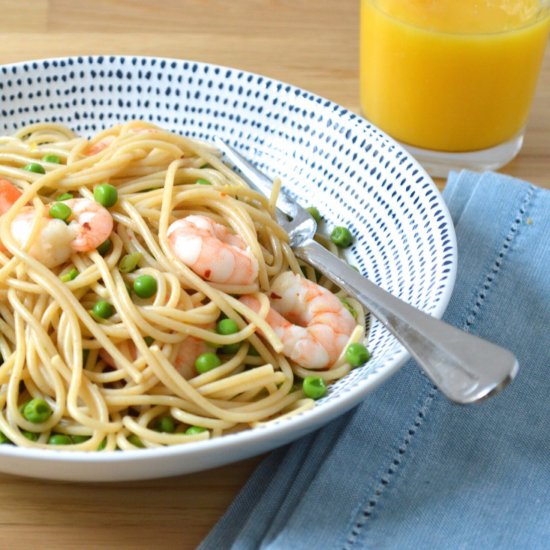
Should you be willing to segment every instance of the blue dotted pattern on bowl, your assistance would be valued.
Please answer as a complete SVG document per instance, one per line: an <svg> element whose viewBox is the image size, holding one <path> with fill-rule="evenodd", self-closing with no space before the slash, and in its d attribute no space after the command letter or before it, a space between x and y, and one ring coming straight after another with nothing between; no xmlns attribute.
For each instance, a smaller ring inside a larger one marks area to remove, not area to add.
<svg viewBox="0 0 550 550"><path fill-rule="evenodd" d="M453 283L455 264L454 233L440 197L432 183L408 154L362 118L327 100L304 90L261 76L234 69L189 61L141 57L99 56L45 60L0 67L0 126L6 135L26 124L48 121L64 123L85 136L115 124L137 118L153 122L170 130L205 139L218 135L240 150L269 175L282 177L285 186L305 205L316 204L330 225L347 225L355 236L355 244L350 253L350 261L375 282L419 308L431 313L437 310ZM371 324L368 346L374 353L368 368L357 369L333 386L321 405L368 381L373 372L392 367L402 354L402 348L375 319Z"/></svg>

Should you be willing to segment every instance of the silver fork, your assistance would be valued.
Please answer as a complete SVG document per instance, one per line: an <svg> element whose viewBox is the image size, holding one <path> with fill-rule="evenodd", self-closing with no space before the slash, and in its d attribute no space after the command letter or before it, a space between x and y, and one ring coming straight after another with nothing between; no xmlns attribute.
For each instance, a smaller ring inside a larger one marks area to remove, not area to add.
<svg viewBox="0 0 550 550"><path fill-rule="evenodd" d="M407 350L439 389L451 400L460 404L473 403L498 393L514 378L518 369L518 361L511 352L492 343L458 329L415 308L379 287L361 275L314 240L316 222L307 211L281 191L277 202L278 221L288 233L291 245L297 257L318 269L337 285L358 299L395 337ZM271 195L272 181L221 139L216 138L216 145L242 174L250 186L267 196Z"/></svg>

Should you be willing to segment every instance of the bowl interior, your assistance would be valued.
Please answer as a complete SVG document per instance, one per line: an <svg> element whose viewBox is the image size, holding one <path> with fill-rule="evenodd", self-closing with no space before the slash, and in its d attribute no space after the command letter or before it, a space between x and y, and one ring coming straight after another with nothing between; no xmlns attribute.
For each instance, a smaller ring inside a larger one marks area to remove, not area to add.
<svg viewBox="0 0 550 550"><path fill-rule="evenodd" d="M169 130L208 140L217 134L234 146L270 176L281 176L285 187L305 206L316 205L322 213L327 231L335 225L346 225L356 237L348 258L368 278L415 306L435 316L441 316L449 300L455 278L456 250L453 227L448 212L433 182L411 156L384 134L360 117L319 96L284 83L235 69L188 61L140 57L99 56L41 60L0 67L0 134L9 134L27 124L50 121L66 124L78 133L89 136L112 125L134 119L150 121ZM304 426L311 430L353 406L369 391L398 368L406 358L404 350L377 320L371 320L368 346L374 354L372 360L332 386L329 393L314 410L269 429L288 430L291 439L303 433ZM208 453L208 446L182 445L182 454L192 453L191 446ZM38 456L24 449L10 449L22 456ZM243 441L254 441L254 435L235 434ZM155 449L138 452L159 456L164 451Z"/></svg>

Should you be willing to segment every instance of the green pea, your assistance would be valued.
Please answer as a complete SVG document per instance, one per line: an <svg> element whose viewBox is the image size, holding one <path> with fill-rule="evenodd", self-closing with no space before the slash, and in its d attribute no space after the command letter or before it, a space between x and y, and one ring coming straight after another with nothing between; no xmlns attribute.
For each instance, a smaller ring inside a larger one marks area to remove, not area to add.
<svg viewBox="0 0 550 550"><path fill-rule="evenodd" d="M94 188L93 196L95 201L107 208L114 206L118 200L118 193L117 189L113 186L109 184L100 184Z"/></svg>
<svg viewBox="0 0 550 550"><path fill-rule="evenodd" d="M350 246L353 242L353 238L349 230L346 227L338 226L332 230L330 237L331 241L339 247L342 248L346 248Z"/></svg>
<svg viewBox="0 0 550 550"><path fill-rule="evenodd" d="M150 336L146 336L145 335L144 340L147 345L147 346L151 346L154 342L156 340L152 337Z"/></svg>
<svg viewBox="0 0 550 550"><path fill-rule="evenodd" d="M23 167L24 170L35 173L40 174L45 174L45 170L41 164L35 163L29 163Z"/></svg>
<svg viewBox="0 0 550 550"><path fill-rule="evenodd" d="M9 440L3 432L0 432L0 444L10 444L12 443L11 440Z"/></svg>
<svg viewBox="0 0 550 550"><path fill-rule="evenodd" d="M95 303L92 309L92 313L97 317L103 319L107 319L111 317L115 312L113 307L110 303L106 301L100 300Z"/></svg>
<svg viewBox="0 0 550 550"><path fill-rule="evenodd" d="M145 448L145 446L141 439L135 434L132 434L127 438L130 443L136 447L141 448Z"/></svg>
<svg viewBox="0 0 550 550"><path fill-rule="evenodd" d="M216 326L216 330L219 334L226 335L230 335L239 332L239 327L236 321L229 318L225 318L218 321Z"/></svg>
<svg viewBox="0 0 550 550"><path fill-rule="evenodd" d="M173 418L169 416L163 416L156 419L154 430L159 432L166 433L175 433L175 424Z"/></svg>
<svg viewBox="0 0 550 550"><path fill-rule="evenodd" d="M90 436L80 435L71 435L70 437L72 441L72 443L77 444L79 444L89 440L90 438Z"/></svg>
<svg viewBox="0 0 550 550"><path fill-rule="evenodd" d="M124 255L119 262L119 271L122 273L129 273L133 271L137 268L140 261L142 260L143 256L140 252L137 252Z"/></svg>
<svg viewBox="0 0 550 550"><path fill-rule="evenodd" d="M68 282L73 280L78 276L79 272L74 266L70 270L60 275L60 280L63 282Z"/></svg>
<svg viewBox="0 0 550 550"><path fill-rule="evenodd" d="M356 367L365 363L370 359L371 355L367 348L363 344L357 343L352 343L346 348L345 355L346 361L352 366Z"/></svg>
<svg viewBox="0 0 550 550"><path fill-rule="evenodd" d="M207 429L203 427L197 426L190 426L190 427L186 429L184 433L187 435L194 435L208 431L207 430Z"/></svg>
<svg viewBox="0 0 550 550"><path fill-rule="evenodd" d="M357 320L358 315L357 312L345 298L340 298L340 300L343 305L352 315L355 320Z"/></svg>
<svg viewBox="0 0 550 550"><path fill-rule="evenodd" d="M111 239L107 238L104 242L99 245L96 249L101 256L105 255L110 251L112 247L112 243Z"/></svg>
<svg viewBox="0 0 550 550"><path fill-rule="evenodd" d="M97 448L98 451L104 450L107 444L107 438L104 438L100 443Z"/></svg>
<svg viewBox="0 0 550 550"><path fill-rule="evenodd" d="M30 440L34 442L38 440L39 436L39 433L31 432L26 430L22 430L21 432L23 436Z"/></svg>
<svg viewBox="0 0 550 550"><path fill-rule="evenodd" d="M203 178L200 178L196 180L196 184L205 185L212 185L211 182Z"/></svg>
<svg viewBox="0 0 550 550"><path fill-rule="evenodd" d="M232 355L238 352L241 346L241 342L235 342L237 343L228 344L221 347L220 350L221 353L227 355Z"/></svg>
<svg viewBox="0 0 550 550"><path fill-rule="evenodd" d="M157 281L153 276L149 275L141 275L134 280L133 285L133 289L137 296L141 298L149 298L153 296L157 291Z"/></svg>
<svg viewBox="0 0 550 550"><path fill-rule="evenodd" d="M64 434L53 434L49 437L48 442L48 444L53 445L69 445L73 443L73 442L72 438L68 435Z"/></svg>
<svg viewBox="0 0 550 550"><path fill-rule="evenodd" d="M215 353L211 352L205 352L197 357L195 363L195 367L198 373L201 374L205 373L221 365L221 361L219 357Z"/></svg>
<svg viewBox="0 0 550 550"><path fill-rule="evenodd" d="M48 420L53 413L53 411L49 404L43 399L39 398L34 398L25 404L23 408L22 413L23 417L30 422L35 423L42 423Z"/></svg>
<svg viewBox="0 0 550 550"><path fill-rule="evenodd" d="M307 208L306 209L316 222L318 225L322 220L322 218L319 211L316 207L312 206Z"/></svg>
<svg viewBox="0 0 550 550"><path fill-rule="evenodd" d="M73 198L73 196L72 194L67 192L68 193L64 193L58 196L56 200L59 201L63 201L68 200Z"/></svg>
<svg viewBox="0 0 550 550"><path fill-rule="evenodd" d="M219 320L216 326L216 331L220 334L227 335L236 334L239 330L239 326L235 320L227 318ZM234 354L239 350L241 346L241 342L235 342L237 343L228 344L221 347L220 351L224 354L231 355L229 354Z"/></svg>
<svg viewBox="0 0 550 550"><path fill-rule="evenodd" d="M54 154L48 154L42 157L42 161L45 162L59 164L61 163L61 161L60 157Z"/></svg>
<svg viewBox="0 0 550 550"><path fill-rule="evenodd" d="M306 396L313 399L318 399L322 397L326 394L327 388L326 383L322 377L316 376L308 376L304 378L302 386L303 391Z"/></svg>
<svg viewBox="0 0 550 550"><path fill-rule="evenodd" d="M63 221L67 221L71 215L72 211L70 207L63 202L54 202L50 207L49 212L49 216L55 219L59 219Z"/></svg>

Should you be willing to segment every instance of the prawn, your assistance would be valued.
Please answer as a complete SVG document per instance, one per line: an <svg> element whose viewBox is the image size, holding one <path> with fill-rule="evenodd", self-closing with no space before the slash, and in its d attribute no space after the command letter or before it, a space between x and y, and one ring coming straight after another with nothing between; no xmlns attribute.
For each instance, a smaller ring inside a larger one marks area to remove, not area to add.
<svg viewBox="0 0 550 550"><path fill-rule="evenodd" d="M0 216L6 213L22 194L20 190L9 181L5 179L0 179Z"/></svg>
<svg viewBox="0 0 550 550"><path fill-rule="evenodd" d="M34 223L38 224L38 237L29 250L31 256L50 268L65 263L73 252L85 252L93 250L107 239L113 229L113 220L109 211L94 201L82 198L66 200L65 202L72 212L68 226L64 221L50 217L46 212L37 219L37 211L32 207L23 207L21 211L13 220L10 227L13 236L21 248L25 246L32 232ZM0 180L0 215L6 213L21 195L20 191L10 182L6 180ZM6 250L1 242L0 250Z"/></svg>
<svg viewBox="0 0 550 550"><path fill-rule="evenodd" d="M29 250L29 254L47 267L52 268L67 262L72 252L71 243L74 238L74 233L64 221L51 218L47 215L40 215L37 221L38 227L37 233L38 237ZM34 208L26 207L14 218L11 224L11 232L18 245L22 248L25 246L29 239L38 214Z"/></svg>
<svg viewBox="0 0 550 550"><path fill-rule="evenodd" d="M72 249L77 252L87 252L96 248L108 238L112 231L114 225L112 216L109 211L98 203L92 200L83 198L75 198L64 201L66 205L71 208L72 213L68 227L73 231L75 236L71 244Z"/></svg>
<svg viewBox="0 0 550 550"><path fill-rule="evenodd" d="M208 345L204 340L189 335L179 346L174 362L174 366L179 373L187 380L193 378L197 373L195 367L195 361L200 355L212 349Z"/></svg>
<svg viewBox="0 0 550 550"><path fill-rule="evenodd" d="M354 318L335 295L325 288L289 271L281 274L273 281L269 297L271 306L266 317L266 321L283 343L283 354L302 367L310 369L327 369L334 365L347 343L356 325ZM256 312L260 311L260 301L252 295L241 296L240 301Z"/></svg>
<svg viewBox="0 0 550 550"><path fill-rule="evenodd" d="M188 380L196 376L195 362L198 357L210 349L205 341L189 335L185 340L178 344L178 347L173 364L175 368L183 378ZM132 340L128 340L121 342L118 346L119 350L132 362L136 360L137 356L137 348ZM99 351L100 358L108 365L114 368L116 367L116 362L112 357L104 348Z"/></svg>
<svg viewBox="0 0 550 550"><path fill-rule="evenodd" d="M115 140L118 136L110 134L104 137L95 143L88 146L85 152L86 156L92 156L97 154L103 151L109 147ZM152 133L157 133L158 129L146 127L144 128L137 127L129 129L129 134Z"/></svg>
<svg viewBox="0 0 550 550"><path fill-rule="evenodd" d="M92 156L97 154L101 152L110 146L115 139L115 135L109 135L92 145L88 147L85 153L88 156Z"/></svg>
<svg viewBox="0 0 550 550"><path fill-rule="evenodd" d="M253 284L257 279L259 267L257 260L241 237L231 232L229 228L215 222L212 218L202 215L190 215L172 223L168 228L167 235L169 245L173 253L186 265L202 278L215 283L222 283L238 285L246 285Z"/></svg>

